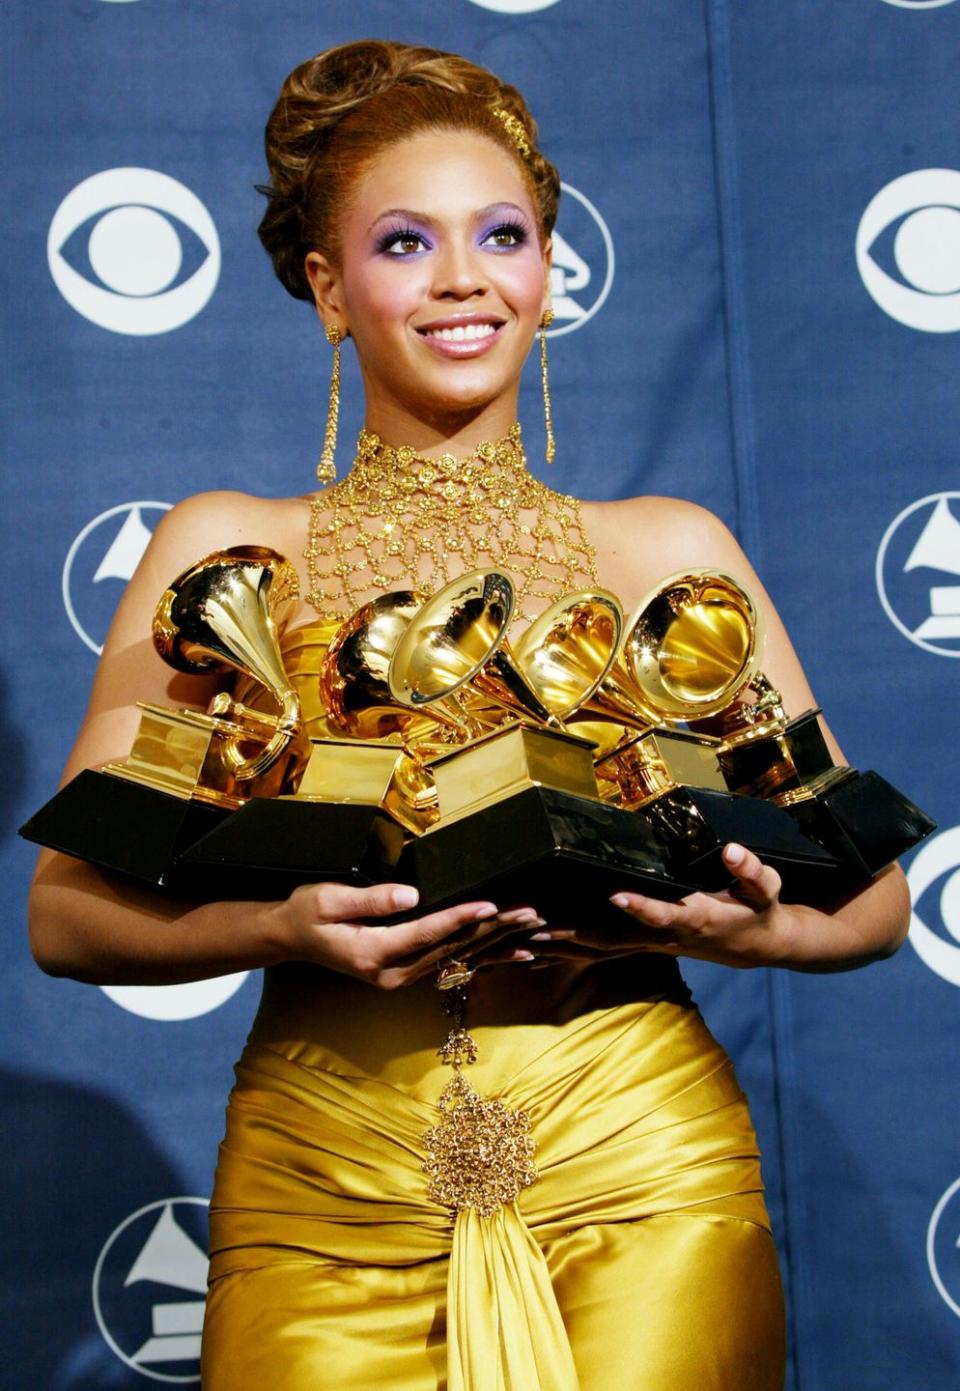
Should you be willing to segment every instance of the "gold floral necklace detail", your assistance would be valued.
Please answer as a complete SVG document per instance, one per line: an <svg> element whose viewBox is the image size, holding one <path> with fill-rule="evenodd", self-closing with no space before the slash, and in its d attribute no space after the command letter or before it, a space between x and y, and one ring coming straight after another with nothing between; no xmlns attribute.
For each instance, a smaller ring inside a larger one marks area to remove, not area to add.
<svg viewBox="0 0 960 1391"><path fill-rule="evenodd" d="M308 574L307 600L327 617L344 620L375 590L413 588L432 594L451 579L450 557L458 558L456 573L497 566L518 577L516 617L531 621L525 606L531 600L552 601L585 585L598 583L594 549L585 535L578 499L552 490L529 473L518 423L501 440L481 443L466 459L447 454L429 460L409 446L389 446L370 430L360 432L355 462L348 476L312 500L309 540L304 552Z"/></svg>

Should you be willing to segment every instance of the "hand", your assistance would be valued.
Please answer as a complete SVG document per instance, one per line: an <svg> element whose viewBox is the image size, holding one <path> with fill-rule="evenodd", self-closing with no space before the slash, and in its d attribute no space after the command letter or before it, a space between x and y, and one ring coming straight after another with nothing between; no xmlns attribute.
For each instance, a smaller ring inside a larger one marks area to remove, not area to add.
<svg viewBox="0 0 960 1391"><path fill-rule="evenodd" d="M568 959L590 961L637 952L656 952L676 956L685 956L740 967L780 964L789 954L792 912L779 901L781 882L778 872L740 845L728 844L723 851L724 864L735 877L734 886L716 893L697 892L677 901L663 901L632 893L617 893L610 901L633 921L624 924L551 929L531 935L530 942L539 961Z"/></svg>
<svg viewBox="0 0 960 1391"><path fill-rule="evenodd" d="M466 903L391 926L364 921L413 909L418 901L417 891L409 885L385 884L361 889L329 882L297 888L287 900L270 908L272 935L278 942L281 960L305 960L354 977L385 990L397 989L427 975L456 953L468 956L482 947L490 950L503 937L525 927L542 925L532 908L519 908L501 914L490 901ZM500 960L531 960L529 950L500 947Z"/></svg>

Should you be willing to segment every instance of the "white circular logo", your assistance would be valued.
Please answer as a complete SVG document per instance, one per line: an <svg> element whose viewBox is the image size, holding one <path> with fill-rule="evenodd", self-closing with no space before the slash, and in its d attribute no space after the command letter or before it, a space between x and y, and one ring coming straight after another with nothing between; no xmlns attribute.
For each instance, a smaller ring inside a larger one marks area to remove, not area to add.
<svg viewBox="0 0 960 1391"><path fill-rule="evenodd" d="M884 2L893 6L910 10L916 10L936 8L944 6L948 4L954 3L954 0L884 0Z"/></svg>
<svg viewBox="0 0 960 1391"><path fill-rule="evenodd" d="M960 1316L960 1177L944 1193L935 1207L928 1227L926 1249L928 1264L931 1276L940 1296L955 1315Z"/></svg>
<svg viewBox="0 0 960 1391"><path fill-rule="evenodd" d="M48 264L55 284L69 304L89 321L114 332L139 336L159 334L181 327L203 309L217 285L221 261L219 237L211 216L197 196L177 180L159 171L133 167L110 169L88 177L67 195L52 218L47 243Z"/></svg>
<svg viewBox="0 0 960 1391"><path fill-rule="evenodd" d="M856 259L861 278L875 302L892 318L909 327L926 332L940 333L960 331L960 171L934 168L915 171L896 178L877 193L864 212L856 234Z"/></svg>
<svg viewBox="0 0 960 1391"><path fill-rule="evenodd" d="M576 188L564 183L558 224L552 235L553 256L550 274L551 284L551 301L555 319L547 336L556 337L577 330L598 312L608 298L614 277L615 261L613 241L607 225L596 206Z"/></svg>
<svg viewBox="0 0 960 1391"><path fill-rule="evenodd" d="M875 578L881 604L893 625L915 645L927 651L949 657L960 657L960 491L945 491L921 498L900 512L887 529L881 541L875 567Z"/></svg>
<svg viewBox="0 0 960 1391"><path fill-rule="evenodd" d="M99 1330L109 1347L124 1364L147 1378L168 1383L197 1383L200 1379L200 1344L207 1284L206 1225L207 1200L197 1197L179 1197L153 1202L135 1211L116 1227L103 1246L95 1266L92 1283L93 1308Z"/></svg>
<svg viewBox="0 0 960 1391"><path fill-rule="evenodd" d="M173 985L141 986L100 986L101 991L114 1003L131 1013L157 1022L178 1022L208 1013L224 1004L237 992L247 979L249 972L241 972L214 978Z"/></svg>
<svg viewBox="0 0 960 1391"><path fill-rule="evenodd" d="M924 963L949 984L960 986L960 826L939 833L918 851L909 867L907 878L913 907L909 936L911 944Z"/></svg>
<svg viewBox="0 0 960 1391"><path fill-rule="evenodd" d="M157 522L160 514L170 509L170 504L156 501L137 501L119 505L102 512L83 528L69 548L62 571L62 596L69 620L76 633L89 649L99 655L111 620L122 590L134 573L151 538L152 530L147 521Z"/></svg>
<svg viewBox="0 0 960 1391"><path fill-rule="evenodd" d="M473 3L483 8L500 13L517 14L539 11L550 7L558 2L558 0L472 0Z"/></svg>

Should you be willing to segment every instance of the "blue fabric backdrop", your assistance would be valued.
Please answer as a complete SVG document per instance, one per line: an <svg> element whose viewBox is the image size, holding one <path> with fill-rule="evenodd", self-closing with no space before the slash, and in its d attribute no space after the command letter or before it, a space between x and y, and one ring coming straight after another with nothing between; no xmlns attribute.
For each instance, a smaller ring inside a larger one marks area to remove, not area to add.
<svg viewBox="0 0 960 1391"><path fill-rule="evenodd" d="M560 215L552 371L559 453L553 482L589 497L660 491L700 500L735 526L778 602L839 738L858 767L877 767L930 810L942 829L909 869L916 907L910 945L890 964L842 977L690 970L709 1020L734 1053L754 1106L789 1287L794 1391L954 1391L960 1359L960 1157L955 1056L960 980L960 853L954 749L960 627L960 492L954 446L960 430L960 152L957 145L960 6L951 0L645 0L444 0L308 3L304 0L10 0L4 11L8 214L2 234L6 364L4 550L14 634L3 667L6 789L1 873L6 914L0 1043L7 1157L0 1219L6 1374L10 1388L91 1391L197 1379L196 1345L203 1292L203 1216L231 1067L257 999L254 978L155 992L112 992L42 977L28 958L23 907L32 854L14 828L51 793L81 716L108 617L163 507L198 489L240 486L280 495L307 490L322 429L328 354L309 311L283 294L256 240L263 122L286 70L313 51L360 36L384 36L461 50L522 87L569 189ZM359 427L357 372L347 363L342 441ZM522 403L529 441L541 436L533 365Z"/></svg>

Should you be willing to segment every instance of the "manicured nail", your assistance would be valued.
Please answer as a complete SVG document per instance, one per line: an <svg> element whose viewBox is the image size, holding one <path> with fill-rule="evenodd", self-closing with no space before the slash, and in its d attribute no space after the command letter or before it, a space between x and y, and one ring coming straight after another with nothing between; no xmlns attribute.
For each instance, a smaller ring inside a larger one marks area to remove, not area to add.
<svg viewBox="0 0 960 1391"><path fill-rule="evenodd" d="M531 952L523 950L519 950L514 953L513 960L517 962L530 962L535 960L534 954Z"/></svg>
<svg viewBox="0 0 960 1391"><path fill-rule="evenodd" d="M745 850L741 845L734 843L729 843L724 850L724 858L727 864L734 867L743 861L745 854Z"/></svg>
<svg viewBox="0 0 960 1391"><path fill-rule="evenodd" d="M400 911L414 908L419 900L419 893L413 886L401 885L393 891L392 899L394 907Z"/></svg>
<svg viewBox="0 0 960 1391"><path fill-rule="evenodd" d="M619 893L612 896L609 901L615 906L622 909L627 907L628 901L628 896L624 893Z"/></svg>
<svg viewBox="0 0 960 1391"><path fill-rule="evenodd" d="M471 919L478 922L488 920L492 922L497 916L497 909L495 905L491 903L486 903L479 906L474 912Z"/></svg>
<svg viewBox="0 0 960 1391"><path fill-rule="evenodd" d="M532 934L529 940L535 942L548 942L553 940L552 934L548 932L537 932L539 933Z"/></svg>

